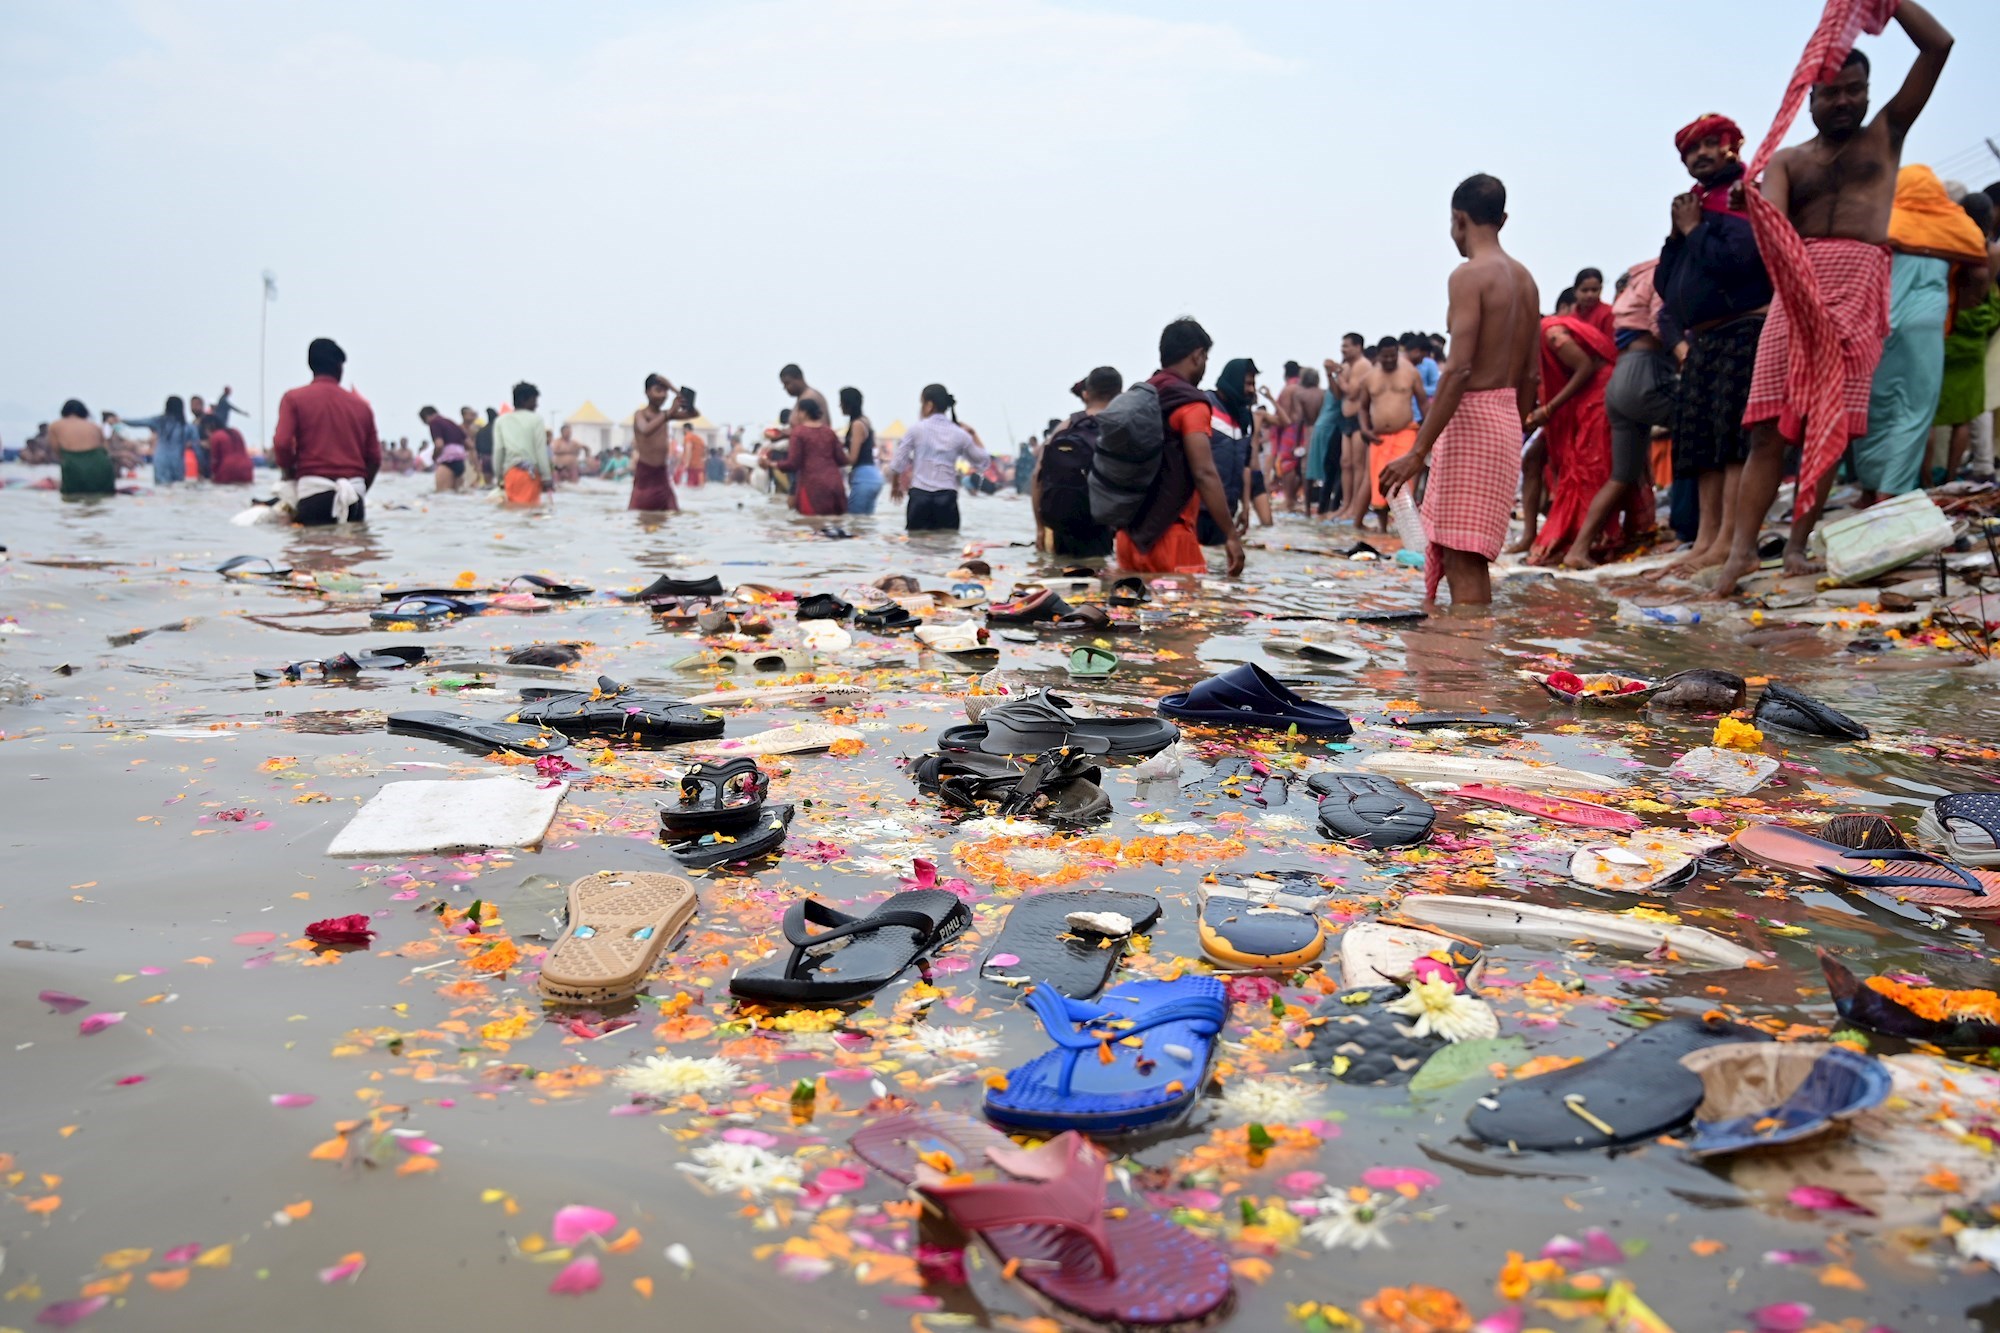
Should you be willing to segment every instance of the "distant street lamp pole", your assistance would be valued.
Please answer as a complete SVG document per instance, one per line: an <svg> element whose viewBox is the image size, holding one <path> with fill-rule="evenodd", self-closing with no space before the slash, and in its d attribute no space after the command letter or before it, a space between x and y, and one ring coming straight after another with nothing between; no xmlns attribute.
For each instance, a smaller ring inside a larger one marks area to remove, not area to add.
<svg viewBox="0 0 2000 1333"><path fill-rule="evenodd" d="M266 405L265 371L266 359L266 337L269 305L278 298L274 272L267 269L262 272L263 297L260 306L259 395L258 428L259 451L269 450L269 436L266 431L265 409Z"/></svg>

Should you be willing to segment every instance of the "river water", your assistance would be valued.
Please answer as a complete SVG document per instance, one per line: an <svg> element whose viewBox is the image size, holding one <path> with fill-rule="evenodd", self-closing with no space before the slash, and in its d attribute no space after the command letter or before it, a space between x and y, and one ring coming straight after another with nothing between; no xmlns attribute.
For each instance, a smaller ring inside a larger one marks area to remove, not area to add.
<svg viewBox="0 0 2000 1333"><path fill-rule="evenodd" d="M357 605L216 577L213 566L239 552L374 583L494 582L529 570L614 591L669 569L802 590L836 590L902 572L943 588L968 543L984 546L998 592L1037 573L1025 501L968 500L963 534L905 539L898 514L848 520L854 539L837 542L744 487L687 493L687 512L643 525L608 483L565 488L547 513L504 513L483 497L429 495L428 478L384 478L359 529L231 527L244 496L206 489L66 503L10 465L0 497L0 614L0 669L23 677L34 697L0 709L7 860L1 1082L0 1329L82 1314L92 1328L526 1328L577 1315L616 1328L1033 1328L1034 1307L988 1269L966 1290L914 1286L879 1176L855 1185L843 1146L876 1092L976 1111L982 1079L1046 1048L1033 1017L961 963L984 946L962 943L919 992L913 974L860 1012L756 1030L729 1001L724 982L788 902L809 893L836 903L895 890L917 856L969 881L987 940L1013 890L897 766L958 713L965 679L907 641L858 640L907 662L846 672L875 686L859 755L796 757L774 791L802 805L786 858L751 878L702 877L702 918L637 1004L575 1017L536 1001L531 962L569 880L598 868L674 868L654 838L659 755L625 754L581 772L539 851L346 863L323 855L329 838L385 780L501 771L488 759L382 731L386 711L443 706L498 719L512 695L413 672L260 688L251 670L396 640L467 658L544 640L586 644L584 673L710 689L669 667L700 644L604 596L541 615L489 614L421 634L372 631ZM1766 1202L1662 1144L1624 1155L1510 1156L1473 1140L1463 1118L1488 1078L1429 1093L1339 1084L1258 1043L1271 996L1243 991L1220 1084L1180 1129L1123 1144L1159 1198L1224 1239L1239 1267L1234 1328L1277 1330L1308 1300L1355 1312L1382 1287L1447 1287L1476 1317L1502 1308L1493 1283L1508 1255L1599 1227L1627 1250L1616 1273L1681 1333L1754 1327L1750 1310L1802 1301L1830 1328L2000 1327L2000 1283L1933 1244ZM1931 796L1994 782L1958 739L1991 740L2000 706L1988 676L1959 670L1865 671L1845 629L1782 637L1735 617L1681 628L1623 625L1598 584L1509 579L1491 617L1356 626L1373 659L1358 671L1320 671L1257 647L1287 616L1413 608L1421 575L1391 565L1267 547L1239 583L1160 593L1161 624L1115 642L1122 669L1071 694L1117 712L1246 659L1310 680L1301 692L1376 719L1394 702L1515 712L1532 724L1518 738L1455 745L1588 767L1663 792L1665 764L1710 736L1712 717L1575 715L1515 675L1555 663L1656 675L1696 664L1786 679L1868 723L1882 744L1764 743L1787 763L1778 780L1723 815L1880 809L1908 827ZM1812 947L1982 985L1983 932L1745 871L1725 850L1652 904L1775 955L1775 968L1715 974L1518 943L1493 950L1489 995L1528 1055L1589 1055L1630 1032L1621 1017L1723 1011L1802 1034L1836 1026ZM1166 909L1143 967L1197 958L1193 890L1206 869L1299 868L1331 876L1344 914L1413 887L1619 909L1631 903L1570 882L1563 838L1441 800L1440 843L1415 858L1339 854L1316 835L1303 789L1268 811L1113 770L1108 836L1218 834L1244 850L1161 865L1095 867L1078 884L1160 893ZM1384 1166L1435 1175L1383 1230L1389 1247L1327 1250L1282 1228L1242 1228L1242 1202L1297 1198L1306 1171L1337 1192ZM605 1074L651 1054L730 1057L747 1080L708 1104L635 1105ZM571 1203L617 1214L594 1295L548 1294L567 1264L550 1219ZM783 1161L765 1199L720 1192L687 1166L727 1131ZM470 971L437 912L490 903L525 957L502 974ZM371 914L373 950L317 952L299 943L310 920ZM1062 683L1068 640L1002 644L1006 664ZM1277 1119L1313 1126L1254 1164L1240 1159L1246 1118ZM1288 742L1269 750L1339 757L1406 739L1371 724L1347 748ZM956 1052L911 1044L912 1024L977 1028ZM1267 544L1325 548L1351 540L1288 520ZM1189 746L1188 781L1244 739L1211 735ZM800 716L771 710L735 716L731 736ZM1525 998L1537 976L1568 988L1560 1004ZM1060 854L1008 861L1030 870L1071 864ZM1288 984L1279 998L1306 1007L1320 992ZM1580 1327L1542 1309L1527 1326Z"/></svg>

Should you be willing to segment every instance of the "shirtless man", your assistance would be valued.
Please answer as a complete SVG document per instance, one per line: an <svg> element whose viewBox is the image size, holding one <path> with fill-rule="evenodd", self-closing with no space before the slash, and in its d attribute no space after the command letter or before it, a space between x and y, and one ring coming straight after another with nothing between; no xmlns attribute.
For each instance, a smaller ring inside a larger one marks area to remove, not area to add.
<svg viewBox="0 0 2000 1333"><path fill-rule="evenodd" d="M1357 496L1368 491L1368 449L1361 433L1360 405L1365 382L1371 367L1361 335L1351 332L1343 334L1340 363L1326 362L1330 383L1340 396L1339 441L1339 485L1331 488L1340 494L1343 518ZM1330 486L1333 462L1329 459Z"/></svg>
<svg viewBox="0 0 2000 1333"><path fill-rule="evenodd" d="M1368 449L1364 472L1344 515L1363 527L1370 507L1379 512L1382 532L1389 531L1387 500L1377 479L1385 465L1407 453L1415 441L1418 416L1429 404L1420 370L1403 357L1398 339L1385 338L1377 345L1374 365L1364 379L1360 408L1360 434Z"/></svg>
<svg viewBox="0 0 2000 1333"><path fill-rule="evenodd" d="M1869 61L1857 48L1834 78L1812 87L1808 108L1818 133L1805 143L1776 152L1763 175L1761 194L1785 213L1802 239L1839 338L1839 355L1808 367L1816 375L1840 375L1845 440L1866 432L1869 393L1888 324L1890 262L1886 243L1900 158L1906 135L1934 89L1954 39L1916 0L1902 0L1893 16L1918 49L1901 88L1873 121L1868 121ZM1761 335L1745 420L1752 430L1750 449L1740 480L1729 553L1718 573L1712 597L1727 597L1758 564L1758 535L1782 479L1786 447L1807 435L1806 404L1787 381L1786 366L1794 319L1782 287ZM1808 447L1785 556L1786 574L1810 573L1805 547L1833 478L1833 459L1815 461ZM1817 485L1809 494L1804 483L1809 474Z"/></svg>
<svg viewBox="0 0 2000 1333"><path fill-rule="evenodd" d="M821 409L817 420L823 423L832 419L824 394L808 385L799 366L795 364L788 364L779 373L782 389L794 399L793 413L796 418L798 405L807 400L815 401ZM789 439L789 423L772 438L777 439Z"/></svg>
<svg viewBox="0 0 2000 1333"><path fill-rule="evenodd" d="M1285 362L1285 382L1274 404L1279 426L1274 448L1279 487L1286 510L1310 512L1311 500L1304 473L1312 426L1316 421L1324 392L1318 388L1318 372L1300 368L1297 361Z"/></svg>
<svg viewBox="0 0 2000 1333"><path fill-rule="evenodd" d="M1519 482L1522 422L1535 406L1538 383L1539 292L1530 273L1502 249L1497 235L1506 221L1504 184L1483 173L1466 179L1452 194L1450 231L1454 244L1467 261L1454 270L1448 282L1448 327L1452 354L1440 378L1438 390L1410 452L1384 466L1378 482L1385 497L1412 482L1437 450L1422 508L1428 541L1425 557L1426 602L1434 604L1439 581L1448 581L1453 607L1482 607L1491 602L1490 561L1501 549Z"/></svg>

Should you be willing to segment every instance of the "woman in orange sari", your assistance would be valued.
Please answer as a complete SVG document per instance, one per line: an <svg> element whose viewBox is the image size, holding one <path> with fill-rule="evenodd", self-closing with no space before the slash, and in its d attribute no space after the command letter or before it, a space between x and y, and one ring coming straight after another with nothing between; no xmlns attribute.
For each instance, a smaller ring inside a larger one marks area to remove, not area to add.
<svg viewBox="0 0 2000 1333"><path fill-rule="evenodd" d="M1594 496L1611 475L1610 427L1604 399L1618 352L1612 339L1593 323L1572 313L1544 317L1541 323L1540 356L1541 404L1524 420L1527 430L1542 429L1546 448L1546 471L1554 476L1550 510L1529 556L1529 564L1546 565L1561 560L1575 539ZM1613 515L1597 533L1596 549L1615 548L1623 538L1620 519Z"/></svg>

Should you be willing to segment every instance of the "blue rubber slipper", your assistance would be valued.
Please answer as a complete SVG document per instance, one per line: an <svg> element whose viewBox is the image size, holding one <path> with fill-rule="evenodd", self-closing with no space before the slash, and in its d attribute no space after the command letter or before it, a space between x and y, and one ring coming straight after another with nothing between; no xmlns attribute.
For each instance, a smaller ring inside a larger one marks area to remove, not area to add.
<svg viewBox="0 0 2000 1333"><path fill-rule="evenodd" d="M487 603L454 598L427 595L403 597L387 607L372 611L370 615L371 622L380 625L402 622L429 624L456 617L474 614L484 609Z"/></svg>
<svg viewBox="0 0 2000 1333"><path fill-rule="evenodd" d="M1199 1097L1228 1007L1225 985L1214 977L1184 977L1174 981L1150 980L1125 983L1088 1002L1067 999L1051 984L1037 984L1027 998L1056 1047L1008 1073L1005 1088L989 1088L983 1105L987 1118L1003 1127L1052 1132L1075 1129L1094 1134L1116 1133L1173 1123L1185 1115Z"/></svg>
<svg viewBox="0 0 2000 1333"><path fill-rule="evenodd" d="M1296 727L1299 733L1341 738L1352 735L1350 719L1341 710L1300 698L1258 665L1247 662L1184 691L1165 696L1158 703L1158 712L1173 718L1219 726L1257 726L1282 731Z"/></svg>

